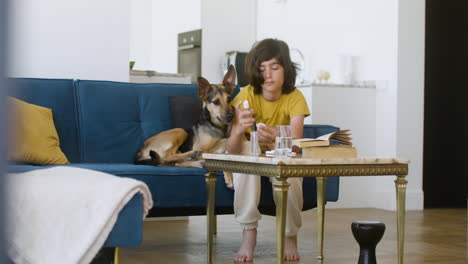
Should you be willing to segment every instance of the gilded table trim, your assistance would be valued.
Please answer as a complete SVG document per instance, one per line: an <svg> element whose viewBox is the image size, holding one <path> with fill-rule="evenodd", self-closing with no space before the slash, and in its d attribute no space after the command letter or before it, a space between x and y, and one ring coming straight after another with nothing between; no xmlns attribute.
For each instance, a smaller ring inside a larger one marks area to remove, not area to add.
<svg viewBox="0 0 468 264"><path fill-rule="evenodd" d="M266 176L281 177L315 177L322 176L326 177L341 176L354 176L377 175L406 175L408 172L408 164L375 164L371 165L365 164L324 165L285 165L259 164L242 162L218 160L205 160L205 168L210 171L222 171L243 173Z"/></svg>

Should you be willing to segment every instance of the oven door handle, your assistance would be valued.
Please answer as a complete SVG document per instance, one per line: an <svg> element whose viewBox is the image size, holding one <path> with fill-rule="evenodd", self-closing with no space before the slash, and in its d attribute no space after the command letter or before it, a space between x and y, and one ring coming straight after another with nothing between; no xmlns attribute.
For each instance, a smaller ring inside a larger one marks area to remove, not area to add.
<svg viewBox="0 0 468 264"><path fill-rule="evenodd" d="M186 44L188 45L183 45L178 47L178 50L186 50L200 47L199 45L191 44Z"/></svg>

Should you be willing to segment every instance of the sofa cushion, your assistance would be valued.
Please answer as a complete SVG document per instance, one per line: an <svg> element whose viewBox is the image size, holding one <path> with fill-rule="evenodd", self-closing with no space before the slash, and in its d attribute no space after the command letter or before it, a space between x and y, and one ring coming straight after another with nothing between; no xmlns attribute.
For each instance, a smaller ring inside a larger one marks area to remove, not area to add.
<svg viewBox="0 0 468 264"><path fill-rule="evenodd" d="M14 97L27 102L33 104L49 108L53 110L53 118L56 129L60 138L60 147L70 162L79 162L78 131L77 115L75 101L75 91L72 79L46 79L24 78L13 78L8 80L8 84L7 95Z"/></svg>
<svg viewBox="0 0 468 264"><path fill-rule="evenodd" d="M206 185L204 176L208 171L198 168L189 168L165 166L152 166L144 165L122 164L92 163L83 163L81 164L72 164L71 166L100 171L123 177L128 177L145 182L148 186L152 194L154 207L159 208L188 207L206 207ZM225 186L222 174L218 172L217 188L225 189L229 191L218 191L216 199L216 206L232 206L232 196L233 192L229 190Z"/></svg>
<svg viewBox="0 0 468 264"><path fill-rule="evenodd" d="M188 175L196 176L196 177L205 175L207 172L206 170L198 168L187 168L183 167L163 166L135 165L127 163L77 163L70 166L76 167L83 168L100 171L115 175L122 176L142 175L157 176L171 176L176 177Z"/></svg>
<svg viewBox="0 0 468 264"><path fill-rule="evenodd" d="M54 123L51 109L28 103L9 96L7 102L9 113L7 118L10 131L10 136L8 152L8 158L12 160L41 165L52 164L65 164L69 163L66 157L60 148L59 143L59 138Z"/></svg>
<svg viewBox="0 0 468 264"><path fill-rule="evenodd" d="M203 108L203 104L200 98L196 98L183 96L169 95L170 107L172 120L172 127L177 128L182 128L186 130L190 129L198 120Z"/></svg>
<svg viewBox="0 0 468 264"><path fill-rule="evenodd" d="M169 95L176 95L196 98L198 94L198 85L193 84L154 84L126 83L103 81L80 81L76 82L80 115L81 158L82 162L90 162L133 163L134 157L144 140L154 134L171 128L171 117L169 103Z"/></svg>
<svg viewBox="0 0 468 264"><path fill-rule="evenodd" d="M206 170L195 168L184 168L176 167L137 165L127 164L84 163L64 165L101 171L124 177L130 177L145 182L148 186L152 194L154 207L154 215L165 216L165 213L159 213L158 209L170 209L183 208L183 210L176 210L170 212L177 212L176 215L169 213L169 216L202 215L206 212L206 185L204 177ZM222 174L218 173L218 177L216 183L216 207L231 208L220 214L228 214L232 213L233 200L233 191L225 186L224 180ZM264 185L261 194L260 211L265 214L274 215L275 211L271 183L268 178L262 176L262 185ZM315 178L305 178L303 185L304 206L303 210L314 208L316 205L316 182ZM337 201L339 190L339 177L329 177L327 181L326 190L326 201ZM54 166L10 165L6 167L8 172L22 172ZM151 211L149 215L153 215Z"/></svg>
<svg viewBox="0 0 468 264"><path fill-rule="evenodd" d="M154 208L186 208L195 207L206 208L206 184L204 176L207 172L206 170L197 168L185 168L175 167L122 164L96 163L77 163L62 166L70 166L94 170L112 174L123 177L128 177L145 182L148 186L152 195ZM216 206L232 207L233 195L233 191L229 189L225 186L222 174L218 173L218 179L216 185L217 192L216 197ZM6 172L13 173L25 172L31 170L47 168L54 165L45 166L23 165L9 165Z"/></svg>
<svg viewBox="0 0 468 264"><path fill-rule="evenodd" d="M182 128L187 130L191 128L199 118L201 114L203 106L203 103L199 97L194 98L192 97L181 96L171 95L169 98L170 106L172 121L172 127L177 128ZM238 84L231 95L231 98L233 98L240 92L240 88Z"/></svg>

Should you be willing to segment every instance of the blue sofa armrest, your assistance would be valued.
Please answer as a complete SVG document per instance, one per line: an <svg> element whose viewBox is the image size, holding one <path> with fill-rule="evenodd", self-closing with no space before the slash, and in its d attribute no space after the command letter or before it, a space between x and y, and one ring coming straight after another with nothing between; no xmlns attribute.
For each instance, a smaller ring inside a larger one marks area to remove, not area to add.
<svg viewBox="0 0 468 264"><path fill-rule="evenodd" d="M119 213L117 220L112 230L104 244L103 247L135 247L141 244L142 240L143 226L143 198L141 194L137 192L132 198L124 207Z"/></svg>
<svg viewBox="0 0 468 264"><path fill-rule="evenodd" d="M305 124L304 129L303 138L315 138L325 134L331 133L339 130L339 128L331 125ZM339 177L329 177L327 181L326 188L326 194L325 201L337 201L339 193ZM316 190L316 178L304 178L304 188ZM310 192L304 191L304 199L316 201L316 192ZM303 210L307 210L316 206L312 206L305 204Z"/></svg>
<svg viewBox="0 0 468 264"><path fill-rule="evenodd" d="M305 124L304 127L303 137L306 138L314 138L339 130L339 128L334 126L329 125L309 124Z"/></svg>

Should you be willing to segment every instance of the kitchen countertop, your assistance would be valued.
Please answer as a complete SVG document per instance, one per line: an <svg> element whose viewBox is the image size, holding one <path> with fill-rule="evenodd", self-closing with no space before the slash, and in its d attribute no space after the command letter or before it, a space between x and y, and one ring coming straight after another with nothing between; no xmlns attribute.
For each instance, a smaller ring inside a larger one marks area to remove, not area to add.
<svg viewBox="0 0 468 264"><path fill-rule="evenodd" d="M296 85L297 88L301 88L317 86L322 87L344 88L365 88L376 89L376 82L374 81L364 81L357 83L353 84L333 83L327 83L311 82L307 82L301 83Z"/></svg>
<svg viewBox="0 0 468 264"><path fill-rule="evenodd" d="M191 74L179 73L163 73L151 70L130 70L130 75L148 76L149 77L153 76L166 77L182 77L191 76Z"/></svg>

